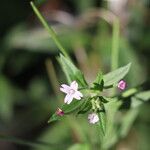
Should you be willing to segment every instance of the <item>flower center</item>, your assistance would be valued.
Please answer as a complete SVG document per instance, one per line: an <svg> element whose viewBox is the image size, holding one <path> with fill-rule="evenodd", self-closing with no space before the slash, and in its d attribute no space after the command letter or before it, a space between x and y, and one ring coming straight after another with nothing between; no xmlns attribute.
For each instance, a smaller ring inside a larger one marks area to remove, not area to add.
<svg viewBox="0 0 150 150"><path fill-rule="evenodd" d="M70 89L69 92L69 94L74 94L75 92L75 90L74 89Z"/></svg>

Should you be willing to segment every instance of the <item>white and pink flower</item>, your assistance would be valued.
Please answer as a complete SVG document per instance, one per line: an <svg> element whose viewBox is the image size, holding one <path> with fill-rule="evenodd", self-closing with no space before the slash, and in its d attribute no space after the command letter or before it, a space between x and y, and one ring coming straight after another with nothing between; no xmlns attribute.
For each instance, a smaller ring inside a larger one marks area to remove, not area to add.
<svg viewBox="0 0 150 150"><path fill-rule="evenodd" d="M88 119L89 123L94 124L98 122L99 120L99 118L97 114L96 113L92 113L88 115Z"/></svg>
<svg viewBox="0 0 150 150"><path fill-rule="evenodd" d="M80 100L83 96L83 94L79 91L78 90L78 83L75 81L74 81L69 85L71 86L65 85L67 84L62 84L60 90L61 91L65 93L66 95L64 101L64 103L70 104L74 98L78 100Z"/></svg>

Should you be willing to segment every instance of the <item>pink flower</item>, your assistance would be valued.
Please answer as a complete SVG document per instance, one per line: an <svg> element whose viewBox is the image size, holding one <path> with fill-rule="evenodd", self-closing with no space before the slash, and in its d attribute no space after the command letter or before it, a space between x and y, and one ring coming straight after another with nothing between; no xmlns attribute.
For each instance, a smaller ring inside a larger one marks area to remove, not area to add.
<svg viewBox="0 0 150 150"><path fill-rule="evenodd" d="M123 80L119 81L119 82L117 86L120 90L124 90L126 87L126 82Z"/></svg>
<svg viewBox="0 0 150 150"><path fill-rule="evenodd" d="M65 85L67 84L62 84L60 90L61 91L65 93L66 93L65 100L64 98L64 103L70 104L72 101L74 97L75 99L80 100L83 96L83 94L79 91L78 90L78 83L75 81L74 81L69 85L71 86Z"/></svg>
<svg viewBox="0 0 150 150"><path fill-rule="evenodd" d="M99 118L97 114L96 113L92 113L88 115L88 117L89 123L94 124L98 122L99 120Z"/></svg>
<svg viewBox="0 0 150 150"><path fill-rule="evenodd" d="M64 114L64 112L59 108L57 108L56 113L58 116L63 116Z"/></svg>

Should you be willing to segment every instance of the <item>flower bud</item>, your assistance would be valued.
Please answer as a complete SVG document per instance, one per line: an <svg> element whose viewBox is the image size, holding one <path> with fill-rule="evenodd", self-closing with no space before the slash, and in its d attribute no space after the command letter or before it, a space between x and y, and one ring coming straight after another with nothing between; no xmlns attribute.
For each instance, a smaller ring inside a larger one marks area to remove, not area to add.
<svg viewBox="0 0 150 150"><path fill-rule="evenodd" d="M63 116L64 114L64 112L59 108L57 108L56 114L59 116Z"/></svg>
<svg viewBox="0 0 150 150"><path fill-rule="evenodd" d="M123 80L119 81L119 82L117 86L120 90L124 90L126 87L126 82Z"/></svg>

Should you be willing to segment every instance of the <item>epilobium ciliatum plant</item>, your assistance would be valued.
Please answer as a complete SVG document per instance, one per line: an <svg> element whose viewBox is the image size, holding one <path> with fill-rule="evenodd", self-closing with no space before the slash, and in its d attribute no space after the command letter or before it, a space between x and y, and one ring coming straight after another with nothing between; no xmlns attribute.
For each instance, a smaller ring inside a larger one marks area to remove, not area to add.
<svg viewBox="0 0 150 150"><path fill-rule="evenodd" d="M47 23L34 4L31 1L31 5L35 13L52 38L59 49L60 53L58 59L58 61L65 74L67 79L67 83L62 83L60 86L60 92L64 92L64 103L56 109L56 111L50 118L48 122L52 122L58 120L62 120L66 116L70 114L75 114L77 117L79 114L86 115L87 119L87 123L89 123L92 125L98 126L98 130L100 138L100 143L101 149L109 149L121 138L126 136L138 113L139 109L138 109L141 104L145 101L149 100L150 96L150 91L139 92L137 88L133 88L126 90L127 83L125 82L124 78L130 70L131 64L130 63L111 72L104 74L100 71L95 79L92 84L88 84L84 77L83 73L76 67L57 37L56 33L54 31ZM121 113L121 107L128 98L131 100L130 106L126 113ZM108 92L106 91L114 88L115 90L112 90L113 96L108 96L104 93ZM117 112L120 112L121 117L117 118ZM118 89L119 94L117 95L113 92Z"/></svg>

